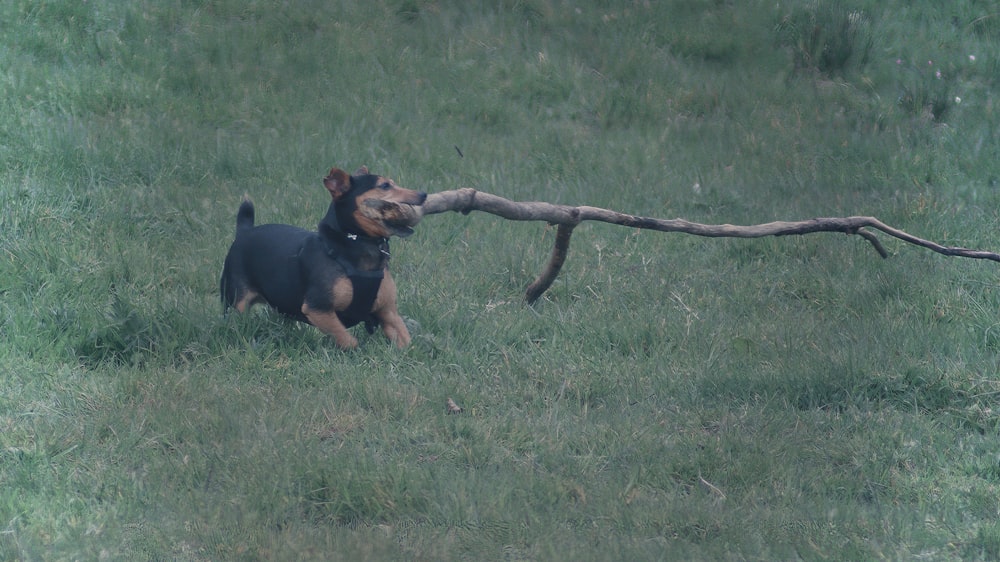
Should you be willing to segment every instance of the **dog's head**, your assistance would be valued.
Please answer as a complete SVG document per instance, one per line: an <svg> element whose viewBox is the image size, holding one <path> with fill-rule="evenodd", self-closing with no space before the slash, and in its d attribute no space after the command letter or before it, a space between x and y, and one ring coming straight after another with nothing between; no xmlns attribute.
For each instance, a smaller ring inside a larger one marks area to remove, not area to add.
<svg viewBox="0 0 1000 562"><path fill-rule="evenodd" d="M422 205L427 197L426 193L403 188L396 185L391 179L369 173L367 168L362 166L352 176L338 168L333 168L323 181L333 200L331 205L341 229L347 234L359 234L375 238L386 238L393 236L406 237L413 233L412 227L420 220L420 214L411 207Z"/></svg>

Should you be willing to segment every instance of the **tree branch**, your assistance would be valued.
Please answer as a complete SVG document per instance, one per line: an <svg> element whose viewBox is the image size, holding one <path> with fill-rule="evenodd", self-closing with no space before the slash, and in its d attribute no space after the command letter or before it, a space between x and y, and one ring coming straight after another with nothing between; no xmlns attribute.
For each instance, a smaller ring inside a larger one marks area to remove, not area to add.
<svg viewBox="0 0 1000 562"><path fill-rule="evenodd" d="M451 211L467 214L474 210L493 214L509 220L526 221L544 221L558 226L554 248L546 268L526 290L525 300L531 305L551 286L565 262L573 229L581 222L589 220L664 232L678 232L706 237L752 238L772 236L801 235L818 232L837 232L864 237L884 259L889 255L871 229L944 255L1000 262L1000 254L957 247L949 247L925 240L889 226L874 217L859 216L822 218L791 222L781 221L745 226L725 224L709 225L692 222L682 219L660 219L635 216L595 207L583 206L576 207L540 202L517 202L469 188L430 194L422 206L412 208L417 221L423 216Z"/></svg>

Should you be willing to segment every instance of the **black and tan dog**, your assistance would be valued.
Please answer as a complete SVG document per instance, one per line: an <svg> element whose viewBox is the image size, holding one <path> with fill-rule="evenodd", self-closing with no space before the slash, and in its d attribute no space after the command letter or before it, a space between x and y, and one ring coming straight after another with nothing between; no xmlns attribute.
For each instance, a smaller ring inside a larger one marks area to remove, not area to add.
<svg viewBox="0 0 1000 562"><path fill-rule="evenodd" d="M397 309L397 288L387 268L390 255L388 237L411 235L420 214L407 207L424 204L426 193L402 188L387 178L371 174L364 166L352 175L334 167L323 181L333 200L315 232L284 224L254 225L254 205L245 198L238 211L236 236L225 261L220 283L220 293L225 308L244 312L257 302L265 302L283 314L313 325L334 338L338 346L345 349L357 347L359 341L346 329L363 321L370 334L379 323L387 337L399 347L408 346L411 337Z"/></svg>

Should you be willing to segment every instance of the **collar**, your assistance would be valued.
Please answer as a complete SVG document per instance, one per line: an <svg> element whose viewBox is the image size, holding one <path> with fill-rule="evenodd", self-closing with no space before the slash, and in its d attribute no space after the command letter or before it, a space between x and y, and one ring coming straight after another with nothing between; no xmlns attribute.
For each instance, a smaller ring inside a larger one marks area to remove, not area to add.
<svg viewBox="0 0 1000 562"><path fill-rule="evenodd" d="M364 245L373 245L378 247L380 253L386 258L390 257L388 239L384 237L373 237L352 233L347 233L331 228L325 232L333 235L338 241L351 244ZM327 250L331 255L338 252L338 248L334 248L327 244Z"/></svg>
<svg viewBox="0 0 1000 562"><path fill-rule="evenodd" d="M332 206L331 209L320 223L319 228L321 234L329 234L334 238L341 242L356 242L360 244L369 244L377 246L382 254L387 258L390 256L389 252L388 239L384 237L374 237L345 231L340 225L336 213ZM335 251L327 244L328 253Z"/></svg>
<svg viewBox="0 0 1000 562"><path fill-rule="evenodd" d="M327 255L342 266L349 277L356 278L383 278L384 270L391 256L388 239L383 237L373 237L352 233L346 233L336 227L336 222L324 220L320 225L320 236ZM354 264L360 259L374 259L379 264L373 269L360 269Z"/></svg>
<svg viewBox="0 0 1000 562"><path fill-rule="evenodd" d="M324 238L327 254L331 257L340 261L347 261L347 257L344 253L352 254L356 251L362 251L368 248L377 248L379 257L383 263L391 257L389 246L388 239L383 237L372 237L350 233L345 233L338 231L329 231L334 235L339 243L331 245L330 240Z"/></svg>

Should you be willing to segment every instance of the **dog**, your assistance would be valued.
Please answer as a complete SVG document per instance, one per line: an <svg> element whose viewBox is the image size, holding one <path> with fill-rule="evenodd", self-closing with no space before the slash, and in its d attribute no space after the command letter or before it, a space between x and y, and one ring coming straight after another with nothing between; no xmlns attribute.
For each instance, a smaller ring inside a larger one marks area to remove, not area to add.
<svg viewBox="0 0 1000 562"><path fill-rule="evenodd" d="M398 187L391 179L369 173L365 166L352 175L333 167L322 182L333 199L316 232L281 223L254 226L255 210L252 201L246 196L238 209L236 234L225 260L220 282L220 293L225 313L233 308L242 313L258 302L264 302L284 315L312 325L332 337L341 349L354 349L359 342L347 329L363 321L370 334L378 324L390 341L402 349L412 342L409 332L397 309L397 288L388 270L390 236L410 236L421 215L412 211L426 201L427 193Z"/></svg>

